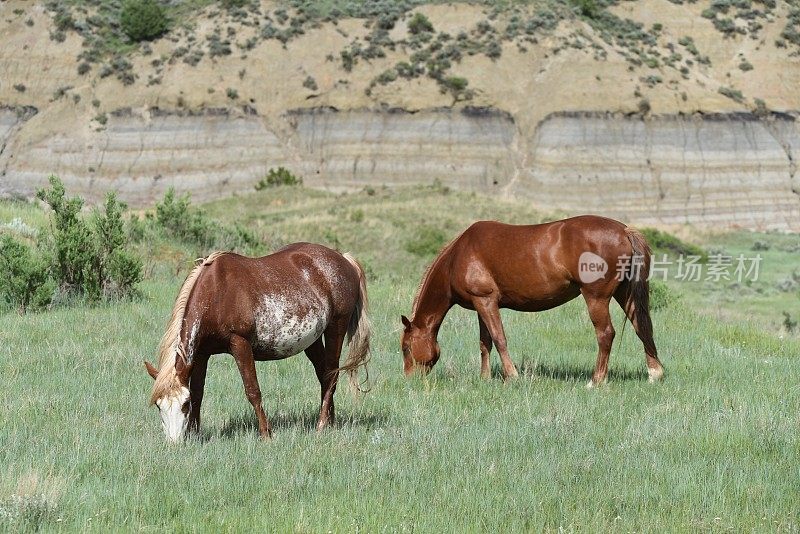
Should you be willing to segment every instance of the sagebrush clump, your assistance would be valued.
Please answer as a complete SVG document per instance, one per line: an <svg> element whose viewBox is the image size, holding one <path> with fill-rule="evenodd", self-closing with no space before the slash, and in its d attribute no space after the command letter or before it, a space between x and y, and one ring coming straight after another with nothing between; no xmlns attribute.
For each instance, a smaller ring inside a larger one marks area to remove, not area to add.
<svg viewBox="0 0 800 534"><path fill-rule="evenodd" d="M277 168L273 168L269 170L267 175L263 178L255 185L255 189L259 191L267 188L279 186L291 186L302 185L302 179L294 175L287 169L281 166Z"/></svg>
<svg viewBox="0 0 800 534"><path fill-rule="evenodd" d="M112 192L108 195L103 209L99 209L87 217L82 214L83 199L79 197L68 197L62 182L56 176L50 176L50 187L38 191L36 196L50 208L50 226L25 242L7 234L0 238L0 266L6 274L0 281L0 299L3 308L16 310L21 313L44 309L56 302L96 302L103 299L129 297L136 294L136 285L142 280L142 261L131 249L123 221L125 205L118 201Z"/></svg>
<svg viewBox="0 0 800 534"><path fill-rule="evenodd" d="M52 211L50 228L43 236L43 244L51 253L51 273L61 294L94 302L102 298L131 296L142 277L142 260L128 249L129 245L122 218L126 206L118 201L114 193L108 193L103 210L96 210L89 221L80 215L84 202L80 197L67 197L63 183L56 176L50 176L50 188L37 190L37 197L48 205Z"/></svg>
<svg viewBox="0 0 800 534"><path fill-rule="evenodd" d="M160 202L156 203L155 212L147 213L143 224L137 219L132 220L131 235L138 239L144 239L149 231L199 248L196 251L198 255L204 255L213 249L226 250L238 250L248 253L256 253L262 251L262 244L255 234L239 224L232 226L224 225L208 217L205 212L192 206L189 195L177 196L174 188L170 188Z"/></svg>
<svg viewBox="0 0 800 534"><path fill-rule="evenodd" d="M648 243L654 250L678 255L691 256L698 256L704 260L707 259L707 252L695 245L684 241L673 235L653 228L642 228L641 231Z"/></svg>
<svg viewBox="0 0 800 534"><path fill-rule="evenodd" d="M168 21L166 13L164 9L159 3L154 0L127 0L123 5L120 15L120 26L125 34L132 40L136 42L153 39L163 34L168 29Z"/></svg>
<svg viewBox="0 0 800 534"><path fill-rule="evenodd" d="M422 257L430 257L435 255L440 251L447 241L447 237L441 229L430 226L422 226L417 231L415 235L404 244L404 249L411 254Z"/></svg>

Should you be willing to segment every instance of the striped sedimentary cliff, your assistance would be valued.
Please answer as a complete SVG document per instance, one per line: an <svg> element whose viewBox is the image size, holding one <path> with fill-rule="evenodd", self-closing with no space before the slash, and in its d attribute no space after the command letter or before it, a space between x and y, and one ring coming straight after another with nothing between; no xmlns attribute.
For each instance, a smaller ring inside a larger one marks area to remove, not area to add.
<svg viewBox="0 0 800 534"><path fill-rule="evenodd" d="M251 188L258 176L263 176L271 166L285 164L285 150L279 138L257 117L245 115L232 116L227 110L207 110L199 114L167 113L155 109L140 113L122 110L109 116L105 126L48 136L13 147L13 160L6 163L5 175L0 178L0 192L31 196L38 186L45 184L48 174L57 174L64 182L71 193L79 194L91 200L99 200L109 191L115 191L132 205L146 205L165 193L169 187L191 192L196 200L206 200L227 195L234 191Z"/></svg>
<svg viewBox="0 0 800 534"><path fill-rule="evenodd" d="M333 110L298 111L290 114L292 126L295 131L305 158L318 176L314 183L327 187L362 187L366 185L397 185L427 183L437 179L463 189L479 191L500 190L512 177L519 164L514 147L517 133L513 118L507 113L489 109L466 108L459 112L444 110L431 110L412 113L402 110L337 112Z"/></svg>
<svg viewBox="0 0 800 534"><path fill-rule="evenodd" d="M800 177L796 169L800 153L800 128L793 115L754 116L747 114L642 117L592 113L560 113L546 117L532 132L521 131L510 114L493 109L367 110L339 111L330 108L291 111L268 119L251 113L213 110L191 113L123 110L109 116L106 125L38 136L24 135L29 114L0 110L0 144L6 136L0 159L0 194L30 196L52 172L62 177L70 191L97 200L112 189L133 205L149 205L170 187L191 192L195 200L206 200L250 189L271 167L286 166L302 176L308 185L332 189L359 188L368 185L428 184L436 180L455 188L529 198L533 206L567 211L600 213L641 224L688 224L800 230Z"/></svg>
<svg viewBox="0 0 800 534"><path fill-rule="evenodd" d="M791 115L773 115L760 118L750 114L671 116L646 119L608 114L568 113L551 116L541 123L528 146L527 162L511 190L520 195L534 195L537 201L571 211L599 212L639 222L670 224L689 223L707 226L737 226L762 229L774 228L800 230L800 176L796 170L800 154L800 126Z"/></svg>
<svg viewBox="0 0 800 534"><path fill-rule="evenodd" d="M17 133L26 120L36 114L36 109L31 107L18 107L0 106L0 188L2 188L2 179L4 167L3 163L10 159L10 151L6 150L10 142L14 140Z"/></svg>

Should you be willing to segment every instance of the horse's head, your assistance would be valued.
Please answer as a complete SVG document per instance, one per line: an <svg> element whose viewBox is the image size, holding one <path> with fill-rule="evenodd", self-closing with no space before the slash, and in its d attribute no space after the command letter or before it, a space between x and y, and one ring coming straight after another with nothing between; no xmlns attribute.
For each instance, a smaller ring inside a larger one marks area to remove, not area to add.
<svg viewBox="0 0 800 534"><path fill-rule="evenodd" d="M413 325L406 316L401 316L404 329L401 339L401 346L404 362L404 371L407 376L413 373L415 367L420 369L423 373L427 373L439 359L440 353L440 349L435 336L430 329L423 329Z"/></svg>
<svg viewBox="0 0 800 534"><path fill-rule="evenodd" d="M167 369L160 372L153 367L150 363L145 361L146 370L155 381L151 402L158 407L163 429L168 440L172 442L179 442L184 438L188 425L188 419L190 404L190 395L188 387L189 368L178 358L173 369Z"/></svg>

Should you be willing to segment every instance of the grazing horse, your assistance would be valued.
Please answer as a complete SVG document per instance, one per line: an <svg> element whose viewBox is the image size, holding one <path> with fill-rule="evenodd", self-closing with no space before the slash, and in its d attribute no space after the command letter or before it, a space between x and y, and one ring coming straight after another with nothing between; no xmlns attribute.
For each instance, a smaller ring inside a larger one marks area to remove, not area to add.
<svg viewBox="0 0 800 534"><path fill-rule="evenodd" d="M229 353L234 357L243 381L246 395L256 414L261 438L271 438L271 427L263 408L255 361L280 360L304 351L312 363L321 387L321 403L317 429L321 430L334 421L334 397L339 371L347 371L353 379L358 367L366 364L369 351L370 326L367 316L367 298L364 272L355 259L320 245L297 242L265 257L251 258L228 252L215 252L200 262L187 277L178 294L167 329L159 345L159 370L145 361L146 370L155 379L150 402L158 406L164 431L170 441L179 441L188 430L198 431L208 360L212 354ZM349 354L344 366L338 365L345 336L349 338Z"/></svg>
<svg viewBox="0 0 800 534"><path fill-rule="evenodd" d="M657 356L649 310L649 291L648 280L651 251L643 235L617 221L602 217L586 215L538 225L511 225L490 221L476 222L443 249L425 273L413 303L412 319L401 316L404 329L401 340L405 374L410 374L417 365L426 373L439 359L438 331L447 312L455 304L477 311L480 335L481 377L490 377L489 358L493 343L498 349L505 379L516 377L518 373L510 358L499 309L504 308L532 312L552 309L583 294L594 327L599 347L595 370L588 387L603 383L606 379L609 355L615 334L609 311L610 300L614 298L622 307L643 344L650 382L658 380L663 376L663 368Z"/></svg>

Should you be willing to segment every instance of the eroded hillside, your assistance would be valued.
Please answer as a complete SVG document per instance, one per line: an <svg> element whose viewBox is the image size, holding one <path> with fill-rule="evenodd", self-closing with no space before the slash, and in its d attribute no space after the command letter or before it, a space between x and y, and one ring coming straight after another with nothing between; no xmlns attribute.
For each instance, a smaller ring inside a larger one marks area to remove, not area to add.
<svg viewBox="0 0 800 534"><path fill-rule="evenodd" d="M92 2L3 2L0 20L0 192L28 196L54 171L75 191L96 199L112 188L134 203L148 203L172 185L203 200L250 188L270 168L283 164L302 176L309 185L348 189L369 184L429 183L436 179L460 188L529 197L534 204L574 211L599 211L634 221L799 229L800 201L797 167L800 132L796 118L800 103L800 7L790 2L643 0L621 3L547 1L506 5L408 2L306 2L190 1L169 3L170 27L162 37L134 45L114 26L118 2L99 0Z"/></svg>

